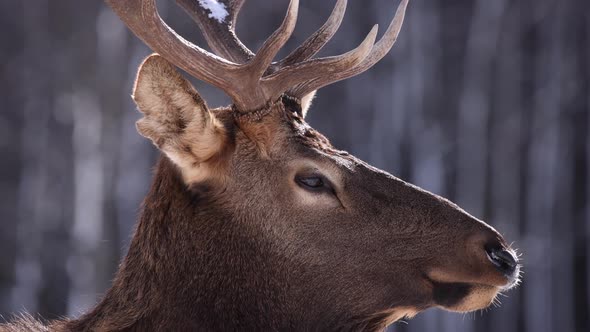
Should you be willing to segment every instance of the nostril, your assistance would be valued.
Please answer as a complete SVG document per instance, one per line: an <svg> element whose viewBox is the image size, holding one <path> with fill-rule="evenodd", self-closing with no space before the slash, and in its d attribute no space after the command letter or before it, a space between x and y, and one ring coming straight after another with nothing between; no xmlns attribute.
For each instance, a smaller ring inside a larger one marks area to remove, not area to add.
<svg viewBox="0 0 590 332"><path fill-rule="evenodd" d="M496 267L499 270L507 276L512 277L517 267L517 261L512 253L502 248L495 248L493 249L486 249L487 255L490 260Z"/></svg>

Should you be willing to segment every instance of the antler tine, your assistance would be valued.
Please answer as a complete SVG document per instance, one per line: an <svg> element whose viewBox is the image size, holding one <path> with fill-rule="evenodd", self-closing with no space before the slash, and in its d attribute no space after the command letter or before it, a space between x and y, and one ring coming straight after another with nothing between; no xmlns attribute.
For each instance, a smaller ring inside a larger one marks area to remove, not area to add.
<svg viewBox="0 0 590 332"><path fill-rule="evenodd" d="M308 60L289 66L281 68L276 72L262 78L261 84L266 91L266 95L279 95L294 86L314 79L318 77L331 76L341 71L348 70L362 62L369 54L374 44L378 28L375 24L371 30L363 41L357 48L342 55Z"/></svg>
<svg viewBox="0 0 590 332"><path fill-rule="evenodd" d="M232 96L231 82L236 76L237 65L221 58L189 42L180 36L163 22L158 12L154 0L105 0L109 5L130 29L151 48L179 67L198 78L222 89Z"/></svg>
<svg viewBox="0 0 590 332"><path fill-rule="evenodd" d="M242 7L246 0L217 0L226 4L228 7L230 11L232 27L236 28L235 27L237 17Z"/></svg>
<svg viewBox="0 0 590 332"><path fill-rule="evenodd" d="M220 56L240 64L246 62L254 57L254 53L242 43L235 33L236 20L242 6L246 0L217 0L223 8L220 9L228 11L229 19L226 17L223 18L211 19L212 9L204 8L199 0L176 0L177 4L184 9L187 14L196 22L203 34L208 44L214 52Z"/></svg>
<svg viewBox="0 0 590 332"><path fill-rule="evenodd" d="M295 50L282 60L277 63L275 67L280 68L294 64L308 59L315 55L333 36L339 28L345 14L347 4L347 0L338 0L331 14L325 24L321 27Z"/></svg>
<svg viewBox="0 0 590 332"><path fill-rule="evenodd" d="M254 53L242 43L235 33L236 20L240 10L246 0L217 0L227 9L230 19L218 20L210 19L208 10L197 4L196 0L176 0L177 4L182 7L197 24L203 33L207 42L214 52L223 57L238 63L245 63L254 57ZM337 31L341 23L345 13L347 5L347 0L338 0L331 14L325 24L321 27L300 46L286 57L277 63L272 65L273 68L280 68L309 59L319 51L333 36Z"/></svg>
<svg viewBox="0 0 590 332"><path fill-rule="evenodd" d="M332 75L323 77L319 76L308 82L298 85L290 90L289 94L297 98L301 98L315 90L325 86L360 74L372 67L386 55L392 47L396 41L403 23L407 6L409 0L402 0L396 11L396 13L383 37L377 43L373 48L368 56L359 65L340 72L337 72Z"/></svg>
<svg viewBox="0 0 590 332"><path fill-rule="evenodd" d="M230 19L225 18L221 20L217 19L211 19L200 1L188 0L177 0L177 3L196 21L212 49L216 52L223 56L227 56L233 60L244 64L243 69L250 72L248 79L252 81L258 81L268 69L276 55L291 36L296 24L299 5L299 0L291 0L287 12L282 23L279 27L264 43L258 52L254 55L239 39L235 34L235 23L239 12L245 0L238 0L236 1L226 0L222 2L225 7L229 9L229 13Z"/></svg>
<svg viewBox="0 0 590 332"><path fill-rule="evenodd" d="M253 59L246 65L252 70L253 78L257 81L261 78L272 62L273 59L291 36L296 24L299 4L299 0L290 0L289 6L285 17L281 25L264 43Z"/></svg>

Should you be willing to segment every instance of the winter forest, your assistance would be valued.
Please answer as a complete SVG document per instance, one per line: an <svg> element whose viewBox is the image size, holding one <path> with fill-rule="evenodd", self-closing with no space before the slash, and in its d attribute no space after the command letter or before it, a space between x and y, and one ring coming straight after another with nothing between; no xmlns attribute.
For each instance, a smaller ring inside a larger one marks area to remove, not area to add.
<svg viewBox="0 0 590 332"><path fill-rule="evenodd" d="M521 286L501 297L502 304L479 313L460 314L431 309L413 319L393 325L390 331L506 332L590 331L590 158L590 0L411 0L402 32L392 51L376 66L361 76L320 89L307 121L344 150L407 181L452 200L505 235L522 254L525 276ZM142 199L147 192L158 151L136 132L134 123L140 117L130 97L137 66L150 52L102 1L56 0L4 0L0 2L0 152L0 314L7 319L11 314L27 311L47 319L78 315L93 305L108 288L121 257L125 254ZM382 33L397 9L398 0L350 0L343 26L319 55L341 54L355 47L376 22ZM256 50L282 20L288 1L248 0L238 20L237 33L250 49ZM302 0L296 32L279 56L285 56L324 23L336 1ZM193 22L173 1L158 1L161 15L177 32L202 46L207 45ZM211 106L222 106L230 101L222 92L197 80L192 81Z"/></svg>

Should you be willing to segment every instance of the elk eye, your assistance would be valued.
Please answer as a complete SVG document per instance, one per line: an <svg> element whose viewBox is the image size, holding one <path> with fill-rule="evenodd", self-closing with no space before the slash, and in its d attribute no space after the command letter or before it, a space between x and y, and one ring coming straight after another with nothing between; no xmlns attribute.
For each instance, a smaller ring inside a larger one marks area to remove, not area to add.
<svg viewBox="0 0 590 332"><path fill-rule="evenodd" d="M327 183L321 176L317 176L313 175L314 176L297 176L296 178L296 182L302 187L309 190L316 191L317 191L329 188L328 187Z"/></svg>

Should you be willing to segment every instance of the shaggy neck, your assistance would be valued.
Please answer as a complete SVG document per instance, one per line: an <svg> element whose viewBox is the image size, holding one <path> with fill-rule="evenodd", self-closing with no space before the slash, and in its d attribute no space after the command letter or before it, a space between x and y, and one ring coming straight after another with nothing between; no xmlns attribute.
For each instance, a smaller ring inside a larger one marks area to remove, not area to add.
<svg viewBox="0 0 590 332"><path fill-rule="evenodd" d="M232 217L209 198L204 198L186 188L174 166L165 158L161 158L153 184L145 200L142 214L128 252L117 274L112 287L98 306L78 320L69 323L69 329L77 331L94 330L125 331L172 330L178 331L191 330L266 329L281 324L285 319L283 312L285 286L273 280L281 280L269 263L268 254L261 255L265 243L254 242L247 229L240 228L238 223L232 221Z"/></svg>

